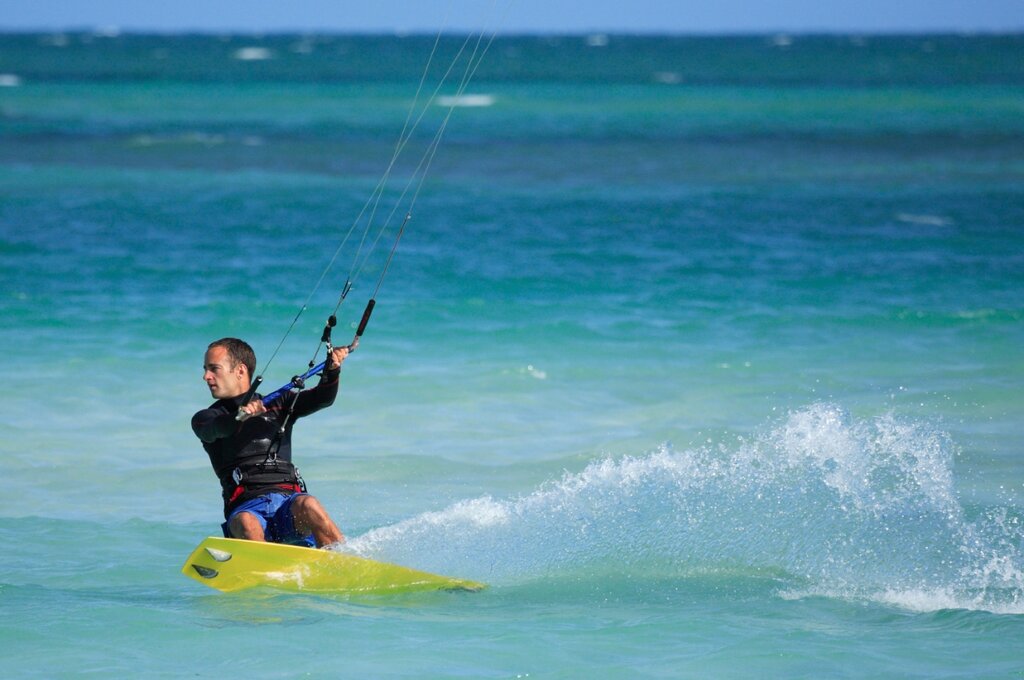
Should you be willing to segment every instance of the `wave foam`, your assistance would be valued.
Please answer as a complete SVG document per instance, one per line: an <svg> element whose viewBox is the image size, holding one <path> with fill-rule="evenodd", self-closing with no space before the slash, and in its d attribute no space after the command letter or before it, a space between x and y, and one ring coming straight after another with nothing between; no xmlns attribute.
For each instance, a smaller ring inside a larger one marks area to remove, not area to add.
<svg viewBox="0 0 1024 680"><path fill-rule="evenodd" d="M577 473L569 473L525 496L504 500L482 496L357 536L347 547L355 553L498 583L554 577L615 573L657 577L740 571L786 575L790 594L805 593L864 599L918 609L955 607L1024 614L1024 530L1019 509L993 508L970 519L957 498L953 465L956 450L946 433L890 415L859 421L832 404L818 404L796 412L753 438L727 445L677 452L667 445L645 456L598 460Z"/></svg>

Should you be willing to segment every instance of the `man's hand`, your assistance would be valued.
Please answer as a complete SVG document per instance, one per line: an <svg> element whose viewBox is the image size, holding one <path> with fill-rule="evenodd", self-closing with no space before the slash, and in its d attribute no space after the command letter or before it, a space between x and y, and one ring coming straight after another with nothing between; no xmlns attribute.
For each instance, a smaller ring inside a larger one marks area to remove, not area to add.
<svg viewBox="0 0 1024 680"><path fill-rule="evenodd" d="M235 419L239 421L244 421L250 418L261 414L267 412L267 410L261 399L255 399L240 407Z"/></svg>
<svg viewBox="0 0 1024 680"><path fill-rule="evenodd" d="M349 355L350 349L348 346L343 346L339 347L334 347L332 351L328 356L326 362L326 369L331 370L340 368L345 359Z"/></svg>

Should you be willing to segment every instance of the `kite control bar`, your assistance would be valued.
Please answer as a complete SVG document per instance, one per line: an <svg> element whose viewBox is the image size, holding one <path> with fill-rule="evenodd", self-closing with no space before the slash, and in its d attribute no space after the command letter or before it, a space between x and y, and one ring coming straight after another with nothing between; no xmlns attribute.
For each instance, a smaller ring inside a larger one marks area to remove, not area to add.
<svg viewBox="0 0 1024 680"><path fill-rule="evenodd" d="M303 389L307 379L322 374L326 367L326 360L311 368L301 375L295 376L286 384L262 398L263 405L268 405L276 399L294 389ZM375 305L375 299L370 299L365 309L352 342L348 346L349 352L355 351L370 319ZM336 323L336 317L332 315L325 326L321 341L326 344L328 353L332 352L331 337L331 332ZM241 402L243 405L249 403L263 379L262 376L257 376L250 388ZM240 412L236 419L242 420Z"/></svg>

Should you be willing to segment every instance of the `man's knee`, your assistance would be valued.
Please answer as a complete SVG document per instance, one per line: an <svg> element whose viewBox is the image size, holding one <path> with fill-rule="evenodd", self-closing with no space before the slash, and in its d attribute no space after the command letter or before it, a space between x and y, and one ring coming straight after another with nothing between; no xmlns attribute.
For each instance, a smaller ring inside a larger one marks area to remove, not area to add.
<svg viewBox="0 0 1024 680"><path fill-rule="evenodd" d="M293 502L292 513L295 528L302 534L312 533L318 545L321 546L341 541L345 538L325 509L315 497L304 494L295 498Z"/></svg>
<svg viewBox="0 0 1024 680"><path fill-rule="evenodd" d="M325 513L323 507L315 497L307 494L303 494L296 497L292 504L292 513L294 517L305 519L318 516Z"/></svg>
<svg viewBox="0 0 1024 680"><path fill-rule="evenodd" d="M251 540L264 540L264 531L262 525L256 516L248 512L239 512L232 517L229 523L229 529L233 537Z"/></svg>

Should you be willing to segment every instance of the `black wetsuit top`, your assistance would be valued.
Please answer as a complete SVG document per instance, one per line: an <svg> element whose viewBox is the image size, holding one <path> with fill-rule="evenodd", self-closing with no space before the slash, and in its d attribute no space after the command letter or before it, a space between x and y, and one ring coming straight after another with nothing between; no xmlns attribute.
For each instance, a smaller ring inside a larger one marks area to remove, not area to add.
<svg viewBox="0 0 1024 680"><path fill-rule="evenodd" d="M283 463L280 467L294 470L291 465L291 433L296 420L333 404L338 391L340 367L323 373L317 386L299 393L292 416L288 421L284 433L279 434L281 420L285 418L295 397L294 393L286 393L269 404L265 413L242 422L235 419L243 394L235 398L218 400L209 407L196 413L192 419L192 429L202 442L222 487L225 519L236 505L266 493L283 488L294 492L294 480L280 479L274 480L274 475L253 475L254 479L239 485L234 478L235 469L254 470L272 458ZM262 398L258 393L252 399Z"/></svg>

